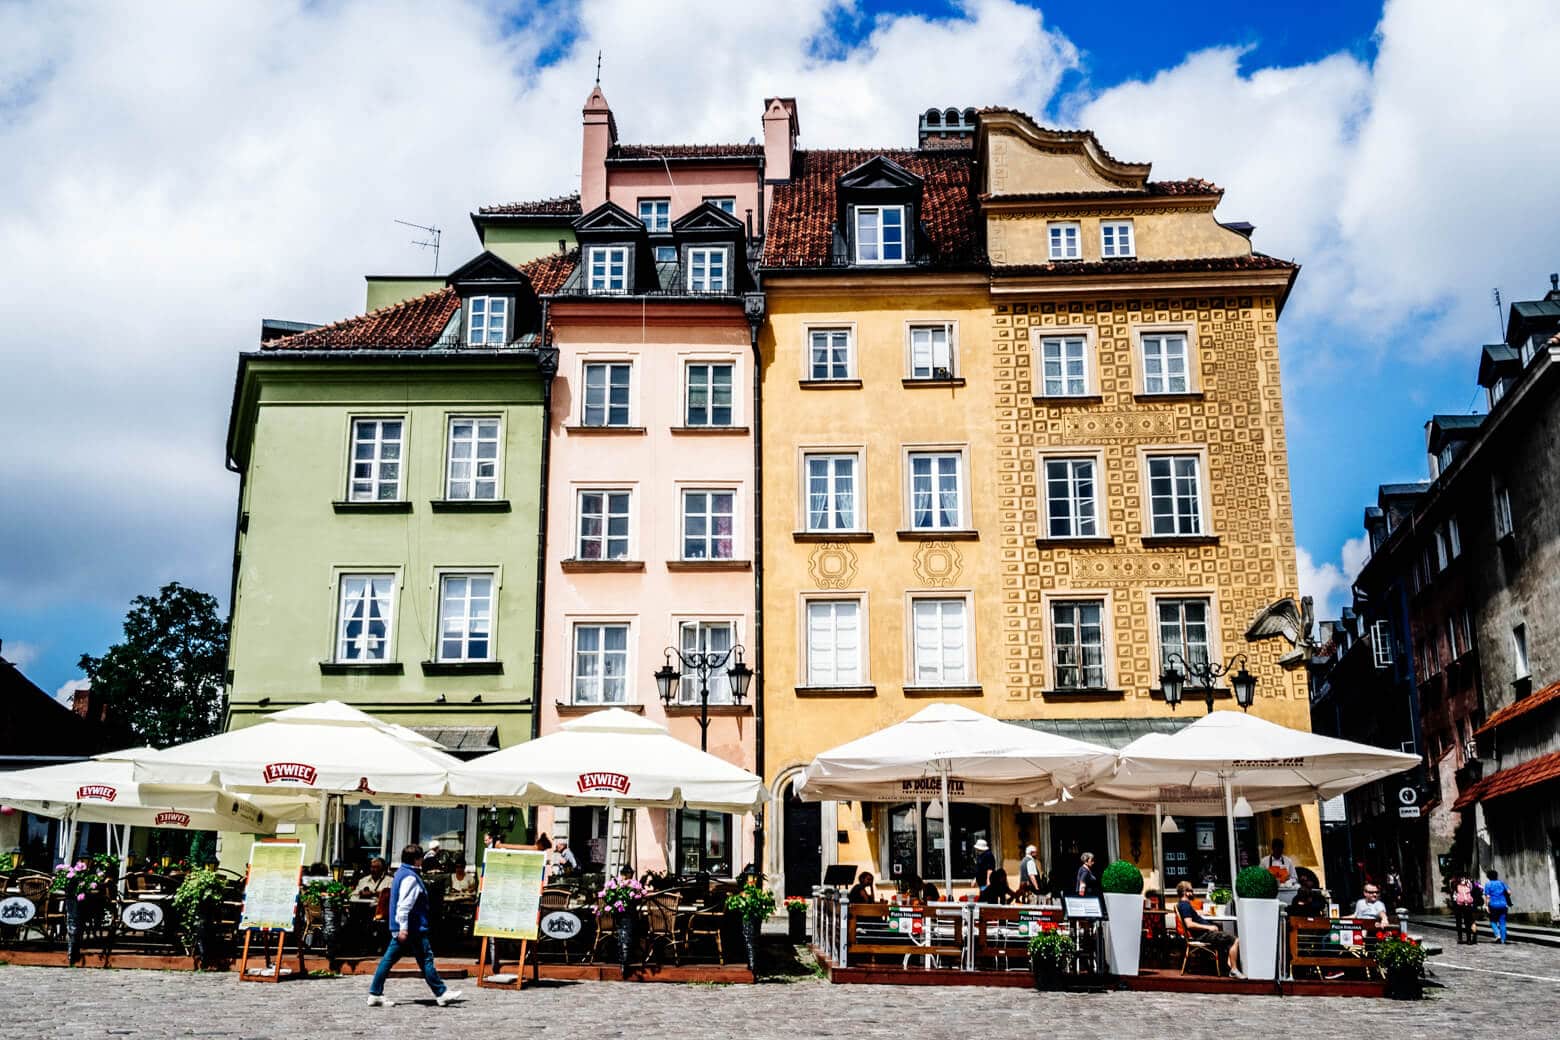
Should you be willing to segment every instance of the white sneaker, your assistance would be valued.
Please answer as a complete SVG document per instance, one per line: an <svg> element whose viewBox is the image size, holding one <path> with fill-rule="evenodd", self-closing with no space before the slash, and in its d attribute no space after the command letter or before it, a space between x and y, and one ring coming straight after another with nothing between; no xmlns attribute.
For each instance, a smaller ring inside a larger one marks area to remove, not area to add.
<svg viewBox="0 0 1560 1040"><path fill-rule="evenodd" d="M436 998L436 1004L440 1007L448 1006L452 1002L461 998L462 994L460 990L447 990Z"/></svg>
<svg viewBox="0 0 1560 1040"><path fill-rule="evenodd" d="M1239 980L1246 979L1243 973L1237 969L1232 968L1229 972L1229 977Z"/></svg>
<svg viewBox="0 0 1560 1040"><path fill-rule="evenodd" d="M383 996L370 994L367 1002L369 1007L394 1007L394 1001Z"/></svg>

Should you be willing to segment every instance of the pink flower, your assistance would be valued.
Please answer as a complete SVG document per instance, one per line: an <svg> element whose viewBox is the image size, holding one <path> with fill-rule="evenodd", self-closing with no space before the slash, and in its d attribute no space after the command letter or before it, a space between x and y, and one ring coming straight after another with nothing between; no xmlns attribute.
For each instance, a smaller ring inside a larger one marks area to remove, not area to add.
<svg viewBox="0 0 1560 1040"><path fill-rule="evenodd" d="M78 893L76 896L76 900L79 902L84 902L86 895L85 893Z"/></svg>
<svg viewBox="0 0 1560 1040"><path fill-rule="evenodd" d="M86 862L78 860L75 865L75 871L84 871L86 868Z"/></svg>

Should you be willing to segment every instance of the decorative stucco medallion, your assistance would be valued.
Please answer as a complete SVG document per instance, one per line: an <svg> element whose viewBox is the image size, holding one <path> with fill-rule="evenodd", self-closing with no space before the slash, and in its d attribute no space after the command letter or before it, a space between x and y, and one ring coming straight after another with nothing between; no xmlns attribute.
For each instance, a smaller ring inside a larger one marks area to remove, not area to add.
<svg viewBox="0 0 1560 1040"><path fill-rule="evenodd" d="M847 543L827 542L818 545L809 558L809 571L818 588L825 589L840 589L849 586L857 574L857 556Z"/></svg>
<svg viewBox="0 0 1560 1040"><path fill-rule="evenodd" d="M962 557L951 543L940 541L920 543L914 555L914 572L923 584L934 587L945 587L955 583L962 571Z"/></svg>

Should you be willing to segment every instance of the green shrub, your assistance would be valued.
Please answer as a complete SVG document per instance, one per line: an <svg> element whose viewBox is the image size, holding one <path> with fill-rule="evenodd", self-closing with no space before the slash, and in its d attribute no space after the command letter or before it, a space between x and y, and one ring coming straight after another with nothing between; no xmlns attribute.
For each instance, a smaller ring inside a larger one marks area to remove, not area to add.
<svg viewBox="0 0 1560 1040"><path fill-rule="evenodd" d="M1383 971L1389 974L1419 975L1425 960L1425 949L1415 940L1395 935L1387 936L1378 932L1379 939L1374 950L1376 961Z"/></svg>
<svg viewBox="0 0 1560 1040"><path fill-rule="evenodd" d="M1111 893L1141 895L1144 888L1144 880L1141 872L1131 861L1117 860L1107 866L1101 876L1101 884L1103 891Z"/></svg>
<svg viewBox="0 0 1560 1040"><path fill-rule="evenodd" d="M1235 879L1235 893L1238 898L1249 899L1275 899L1278 893L1278 882L1266 868L1258 866L1251 866L1240 870Z"/></svg>
<svg viewBox="0 0 1560 1040"><path fill-rule="evenodd" d="M201 916L214 915L218 912L227 889L226 880L215 871L208 869L197 869L187 874L174 895L173 907L178 919L178 927L181 938L187 947L193 947Z"/></svg>
<svg viewBox="0 0 1560 1040"><path fill-rule="evenodd" d="M1075 942L1066 931L1044 929L1029 940L1028 949L1032 962L1047 964L1059 968L1064 968L1070 963L1076 952Z"/></svg>
<svg viewBox="0 0 1560 1040"><path fill-rule="evenodd" d="M772 892L756 883L748 882L736 893L728 896L725 908L729 911L738 912L745 920L762 922L775 913L776 901Z"/></svg>

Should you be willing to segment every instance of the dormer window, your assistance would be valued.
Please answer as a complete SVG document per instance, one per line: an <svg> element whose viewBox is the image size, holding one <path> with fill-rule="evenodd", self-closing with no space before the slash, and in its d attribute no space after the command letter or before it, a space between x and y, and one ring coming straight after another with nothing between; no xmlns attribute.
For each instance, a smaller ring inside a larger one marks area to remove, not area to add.
<svg viewBox="0 0 1560 1040"><path fill-rule="evenodd" d="M502 346L507 342L508 322L510 307L509 297L475 296L468 299L467 342L468 346Z"/></svg>
<svg viewBox="0 0 1560 1040"><path fill-rule="evenodd" d="M625 246L598 246L590 248L588 264L588 292L595 294L619 294L628 292L629 262L630 249Z"/></svg>
<svg viewBox="0 0 1560 1040"><path fill-rule="evenodd" d="M724 247L693 247L688 249L687 278L687 290L692 293L724 293L729 291L729 277L728 250Z"/></svg>
<svg viewBox="0 0 1560 1040"><path fill-rule="evenodd" d="M1049 259L1053 261L1062 260L1081 260L1080 227L1077 222L1052 222L1048 224Z"/></svg>
<svg viewBox="0 0 1560 1040"><path fill-rule="evenodd" d="M854 211L856 262L862 264L892 264L903 263L905 259L905 206L857 206Z"/></svg>
<svg viewBox="0 0 1560 1040"><path fill-rule="evenodd" d="M651 233L670 231L670 200L665 198L648 198L639 200L638 204L640 220Z"/></svg>

